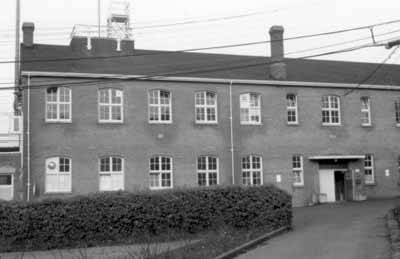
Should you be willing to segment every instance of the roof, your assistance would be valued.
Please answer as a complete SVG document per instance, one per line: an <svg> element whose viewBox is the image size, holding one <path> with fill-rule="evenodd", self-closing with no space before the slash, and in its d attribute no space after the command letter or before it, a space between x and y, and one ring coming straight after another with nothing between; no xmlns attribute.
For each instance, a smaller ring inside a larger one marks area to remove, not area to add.
<svg viewBox="0 0 400 259"><path fill-rule="evenodd" d="M272 59L268 57L187 52L178 52L134 49L119 52L106 50L100 46L88 51L85 44L82 48L82 42L77 44L73 39L70 45L53 45L35 44L31 47L21 46L22 71L65 72L111 74L155 76L153 75L236 79L261 80L268 80L268 63ZM363 81L376 69L379 64L371 63L350 62L306 59L285 59L287 70L287 81L321 82L358 84ZM362 83L368 84L391 85L400 85L400 65L385 64L367 81Z"/></svg>

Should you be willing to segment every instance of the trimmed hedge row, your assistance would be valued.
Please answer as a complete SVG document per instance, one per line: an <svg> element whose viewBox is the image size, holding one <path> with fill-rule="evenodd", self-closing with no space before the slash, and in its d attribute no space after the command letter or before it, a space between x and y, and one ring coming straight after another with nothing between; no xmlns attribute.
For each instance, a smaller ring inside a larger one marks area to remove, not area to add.
<svg viewBox="0 0 400 259"><path fill-rule="evenodd" d="M88 246L110 242L118 242L140 236L153 236L165 233L194 233L223 225L238 228L247 228L256 227L261 225L273 228L291 225L292 213L291 196L285 192L273 186L247 187L232 186L227 187L184 189L138 193L119 192L109 193L101 193L64 199L55 199L32 202L0 202L0 251L9 251L21 249L47 249L71 247L84 244Z"/></svg>

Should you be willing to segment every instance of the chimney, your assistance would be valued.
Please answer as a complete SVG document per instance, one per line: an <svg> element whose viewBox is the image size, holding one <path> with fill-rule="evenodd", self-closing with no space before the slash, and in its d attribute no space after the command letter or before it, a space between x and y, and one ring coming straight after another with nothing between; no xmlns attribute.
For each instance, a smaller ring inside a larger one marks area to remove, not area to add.
<svg viewBox="0 0 400 259"><path fill-rule="evenodd" d="M269 67L269 78L276 80L286 80L287 76L286 68L286 64L284 62L284 52L283 37L284 27L275 25L270 28L269 32L270 36L271 56L271 63Z"/></svg>
<svg viewBox="0 0 400 259"><path fill-rule="evenodd" d="M23 45L26 47L32 47L34 43L33 38L34 27L34 23L30 22L24 22L22 26L23 36Z"/></svg>

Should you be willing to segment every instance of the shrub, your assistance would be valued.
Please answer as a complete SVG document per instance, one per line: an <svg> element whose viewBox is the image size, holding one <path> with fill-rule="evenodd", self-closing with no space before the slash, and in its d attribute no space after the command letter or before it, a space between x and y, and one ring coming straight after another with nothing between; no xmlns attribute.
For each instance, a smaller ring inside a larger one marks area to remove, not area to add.
<svg viewBox="0 0 400 259"><path fill-rule="evenodd" d="M22 249L47 249L80 246L90 246L105 243L111 243L142 236L154 236L167 233L195 233L224 225L237 228L250 228L262 225L274 228L290 225L292 216L290 195L274 186L246 187L232 186L227 187L183 189L137 193L120 192L100 193L63 199L53 199L30 202L0 202L0 251L8 251Z"/></svg>

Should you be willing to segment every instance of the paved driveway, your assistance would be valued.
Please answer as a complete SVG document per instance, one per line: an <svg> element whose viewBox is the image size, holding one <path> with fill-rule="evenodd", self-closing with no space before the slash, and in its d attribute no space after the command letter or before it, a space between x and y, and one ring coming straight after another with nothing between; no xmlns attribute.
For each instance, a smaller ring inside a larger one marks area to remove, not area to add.
<svg viewBox="0 0 400 259"><path fill-rule="evenodd" d="M393 199L389 200L376 200L361 202L353 202L323 205L305 208L298 208L294 210L294 230L272 239L266 243L238 257L237 259L322 259L389 259L390 255L390 249L385 226L384 216L393 205L400 202L400 199Z"/></svg>

